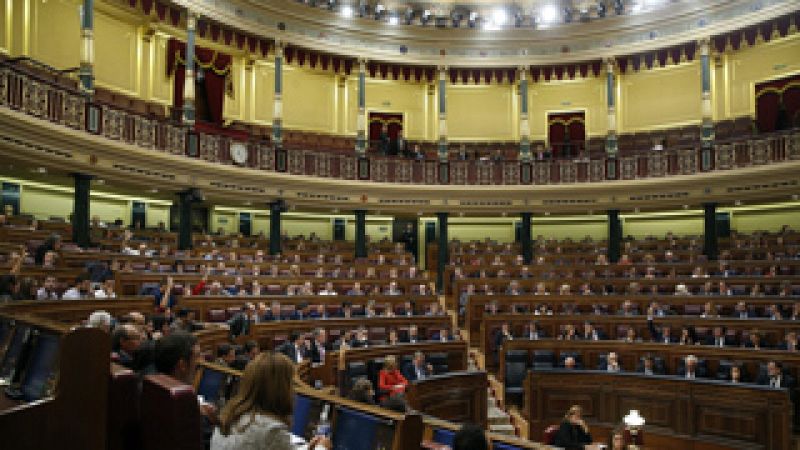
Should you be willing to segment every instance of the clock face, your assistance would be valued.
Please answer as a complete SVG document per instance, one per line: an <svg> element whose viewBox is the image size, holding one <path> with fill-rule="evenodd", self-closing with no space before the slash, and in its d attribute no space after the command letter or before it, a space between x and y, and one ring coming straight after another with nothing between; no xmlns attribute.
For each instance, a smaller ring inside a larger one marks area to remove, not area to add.
<svg viewBox="0 0 800 450"><path fill-rule="evenodd" d="M247 149L244 143L238 142L233 142L230 146L230 154L233 161L237 164L245 164L248 158L248 154Z"/></svg>

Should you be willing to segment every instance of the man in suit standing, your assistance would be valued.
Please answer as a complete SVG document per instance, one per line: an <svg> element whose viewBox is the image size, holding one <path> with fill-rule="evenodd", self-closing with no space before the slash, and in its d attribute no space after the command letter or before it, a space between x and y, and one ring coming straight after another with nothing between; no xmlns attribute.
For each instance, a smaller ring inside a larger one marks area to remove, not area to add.
<svg viewBox="0 0 800 450"><path fill-rule="evenodd" d="M311 342L310 355L312 363L321 365L325 363L325 355L328 349L327 340L327 335L325 329L319 328L313 332L313 339Z"/></svg>
<svg viewBox="0 0 800 450"><path fill-rule="evenodd" d="M305 337L300 333L296 331L292 331L289 340L281 346L280 351L296 363L300 363L305 359L306 351Z"/></svg>
<svg viewBox="0 0 800 450"><path fill-rule="evenodd" d="M429 364L425 364L425 357L423 353L418 351L414 355L412 363L405 366L403 372L404 377L410 382L427 378L433 374L433 367Z"/></svg>

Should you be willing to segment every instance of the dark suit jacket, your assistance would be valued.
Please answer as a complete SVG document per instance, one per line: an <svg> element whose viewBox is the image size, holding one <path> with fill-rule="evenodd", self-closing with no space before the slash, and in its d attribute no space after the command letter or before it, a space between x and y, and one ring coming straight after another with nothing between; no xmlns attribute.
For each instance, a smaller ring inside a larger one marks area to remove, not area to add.
<svg viewBox="0 0 800 450"><path fill-rule="evenodd" d="M321 345L317 341L313 341L311 345L310 356L312 363L323 363L320 349ZM324 348L326 355L329 350L327 344Z"/></svg>
<svg viewBox="0 0 800 450"><path fill-rule="evenodd" d="M563 421L554 439L553 445L564 448L567 450L580 450L584 449L584 446L592 443L592 438L590 434L583 431L583 429L579 426L574 425L566 421Z"/></svg>
<svg viewBox="0 0 800 450"><path fill-rule="evenodd" d="M703 378L707 377L707 375L705 367L698 364L695 369L695 378ZM680 377L685 377L686 375L686 371L685 367L679 367L676 375Z"/></svg>
<svg viewBox="0 0 800 450"><path fill-rule="evenodd" d="M417 371L413 363L411 364L406 364L402 370L403 375L409 382L418 380ZM432 374L424 364L421 370L427 378L432 375Z"/></svg>
<svg viewBox="0 0 800 450"><path fill-rule="evenodd" d="M287 342L282 345L279 351L284 354L292 360L292 362L297 362L297 352L298 350L292 342ZM305 350L301 348L300 353L301 357L305 358Z"/></svg>
<svg viewBox="0 0 800 450"><path fill-rule="evenodd" d="M796 385L796 382L792 376L784 372L781 376L781 388L785 388L790 390L790 391L794 389ZM762 385L770 385L770 378L767 373L762 373L757 380L757 384Z"/></svg>
<svg viewBox="0 0 800 450"><path fill-rule="evenodd" d="M703 345L717 346L716 339L713 335L706 335L703 340ZM723 337L724 341L724 344L726 347L731 346L736 346L737 344L736 340L731 337L727 335Z"/></svg>

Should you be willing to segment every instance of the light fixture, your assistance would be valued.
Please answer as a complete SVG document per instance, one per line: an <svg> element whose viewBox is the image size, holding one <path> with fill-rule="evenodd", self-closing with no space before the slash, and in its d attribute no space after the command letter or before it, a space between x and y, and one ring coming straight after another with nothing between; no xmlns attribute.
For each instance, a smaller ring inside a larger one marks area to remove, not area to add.
<svg viewBox="0 0 800 450"><path fill-rule="evenodd" d="M351 18L353 15L353 9L352 7L348 5L344 5L340 10L341 17L342 16L346 18Z"/></svg>
<svg viewBox="0 0 800 450"><path fill-rule="evenodd" d="M47 173L47 168L45 167L38 167L36 170L37 173L43 174Z"/></svg>
<svg viewBox="0 0 800 450"><path fill-rule="evenodd" d="M557 17L557 11L554 5L547 5L542 8L540 16L542 22L547 23L551 23L555 21Z"/></svg>
<svg viewBox="0 0 800 450"><path fill-rule="evenodd" d="M638 410L633 409L623 418L623 422L630 434L633 442L629 445L628 449L638 450L641 444L640 439L639 432L645 424L645 419L640 414Z"/></svg>
<svg viewBox="0 0 800 450"><path fill-rule="evenodd" d="M503 26L507 23L508 19L508 15L506 11L501 8L493 10L491 18L494 25L499 26Z"/></svg>

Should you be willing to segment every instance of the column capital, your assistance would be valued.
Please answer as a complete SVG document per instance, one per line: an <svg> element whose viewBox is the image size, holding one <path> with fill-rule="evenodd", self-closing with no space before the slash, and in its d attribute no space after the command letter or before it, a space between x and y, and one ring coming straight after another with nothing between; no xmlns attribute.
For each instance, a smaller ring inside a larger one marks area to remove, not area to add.
<svg viewBox="0 0 800 450"><path fill-rule="evenodd" d="M438 65L437 67L437 71L441 77L446 74L447 70L448 70L448 66L444 65Z"/></svg>
<svg viewBox="0 0 800 450"><path fill-rule="evenodd" d="M193 31L195 31L197 26L197 22L199 15L197 14L191 10L187 10L187 29Z"/></svg>
<svg viewBox="0 0 800 450"><path fill-rule="evenodd" d="M604 59L604 63L606 68L606 72L609 73L613 74L615 72L617 64L616 63L616 58L612 56Z"/></svg>
<svg viewBox="0 0 800 450"><path fill-rule="evenodd" d="M519 81L527 80L528 67L526 66L518 66L517 70L519 77Z"/></svg>
<svg viewBox="0 0 800 450"><path fill-rule="evenodd" d="M710 54L711 48L710 49L711 38L709 37L704 37L697 40L697 44L699 47L700 52L701 56L707 56Z"/></svg>
<svg viewBox="0 0 800 450"><path fill-rule="evenodd" d="M368 59L364 57L358 57L357 60L357 62L359 66L359 70L366 70L366 66L368 62Z"/></svg>

